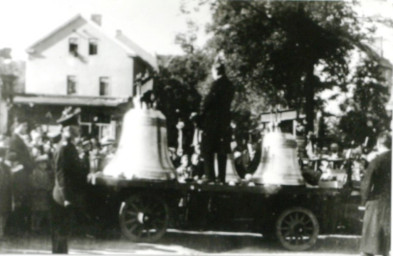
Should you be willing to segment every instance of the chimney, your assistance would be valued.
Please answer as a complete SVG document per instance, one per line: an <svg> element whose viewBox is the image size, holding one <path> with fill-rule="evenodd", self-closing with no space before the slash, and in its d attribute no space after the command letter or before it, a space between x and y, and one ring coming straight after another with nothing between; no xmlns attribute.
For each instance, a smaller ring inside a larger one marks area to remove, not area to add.
<svg viewBox="0 0 393 256"><path fill-rule="evenodd" d="M91 16L91 20L98 25L101 26L102 20L102 15L98 14L92 14Z"/></svg>

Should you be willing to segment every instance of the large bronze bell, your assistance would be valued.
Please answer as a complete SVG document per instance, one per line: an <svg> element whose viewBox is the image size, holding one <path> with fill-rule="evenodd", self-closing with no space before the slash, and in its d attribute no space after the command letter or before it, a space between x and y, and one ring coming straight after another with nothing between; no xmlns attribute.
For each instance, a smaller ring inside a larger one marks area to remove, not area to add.
<svg viewBox="0 0 393 256"><path fill-rule="evenodd" d="M137 107L128 111L124 116L123 123L122 132L117 150L113 158L103 170L104 175L129 179L170 180L176 178L176 173L169 156L167 141L166 121L165 117L160 111L153 109L144 109Z"/></svg>
<svg viewBox="0 0 393 256"><path fill-rule="evenodd" d="M267 133L263 137L262 144L261 161L257 169L252 178L252 181L258 184L279 185L304 185L304 181L301 173L299 164L297 160L297 153L296 148L297 146L295 138L290 134L284 134L277 128Z"/></svg>

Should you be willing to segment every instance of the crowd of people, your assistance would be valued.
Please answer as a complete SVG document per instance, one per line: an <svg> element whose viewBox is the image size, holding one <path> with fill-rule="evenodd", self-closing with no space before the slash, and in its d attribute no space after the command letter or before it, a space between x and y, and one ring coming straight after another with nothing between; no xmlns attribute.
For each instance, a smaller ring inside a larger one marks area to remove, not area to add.
<svg viewBox="0 0 393 256"><path fill-rule="evenodd" d="M194 124L193 125L194 127L191 140L183 135L184 122L181 119L176 126L178 130L177 135L178 136L177 147L170 147L169 149L170 157L176 169L178 180L181 182L193 181L200 182L209 182L206 176L205 169L205 161L201 150L202 136L202 131L197 125L194 120L196 113L191 113L190 118ZM255 132L250 132L238 137L235 132L236 126L234 122L232 122L229 143L229 151L225 154L232 154L236 171L240 178L245 178L245 175L249 174L256 170L261 154L261 137L259 133L256 136ZM222 177L222 183L226 182Z"/></svg>
<svg viewBox="0 0 393 256"><path fill-rule="evenodd" d="M45 130L43 126L38 125L30 129L27 121L20 118L14 126L13 133L10 137L4 134L0 136L0 240L8 233L17 235L33 233L38 234L47 232L49 227L50 217L49 219L50 203L55 180L54 165L54 160L56 148L60 142L60 134L49 134ZM76 146L80 160L83 166L83 171L78 176L73 178L78 182L80 189L89 190L87 180L89 174L102 170L103 166L109 161L115 152L116 144L115 140L107 138L103 138L100 142L97 138L78 137L75 141Z"/></svg>
<svg viewBox="0 0 393 256"><path fill-rule="evenodd" d="M335 176L330 174L333 172L337 175L342 174L345 179L341 185L349 186L352 188L359 188L363 176L368 164L376 155L376 149L370 151L362 145L355 146L353 142L353 147L343 148L336 142L331 142L330 145L326 145L320 146L314 133L309 133L304 146L298 145L298 155L301 168L306 180L312 185L317 185L319 181L336 180Z"/></svg>

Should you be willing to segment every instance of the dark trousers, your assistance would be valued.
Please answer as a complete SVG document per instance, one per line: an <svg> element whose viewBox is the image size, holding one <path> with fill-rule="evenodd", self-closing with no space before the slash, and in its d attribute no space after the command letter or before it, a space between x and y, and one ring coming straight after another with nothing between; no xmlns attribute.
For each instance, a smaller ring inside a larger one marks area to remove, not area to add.
<svg viewBox="0 0 393 256"><path fill-rule="evenodd" d="M52 200L51 207L51 228L52 250L52 254L68 254L68 238L70 231L70 224L71 212L70 208L67 208L58 204Z"/></svg>
<svg viewBox="0 0 393 256"><path fill-rule="evenodd" d="M31 223L31 208L29 204L25 202L22 202L21 206L15 207L15 209L10 216L11 220L11 224L13 228L14 233L17 234L22 234L27 233L30 231Z"/></svg>
<svg viewBox="0 0 393 256"><path fill-rule="evenodd" d="M217 152L211 151L204 151L206 152L202 152L202 153L204 160L204 169L206 178L211 181L214 181L216 177L215 174L215 165L214 167L215 153ZM218 180L221 182L225 182L226 170L226 166L227 156L226 152L222 151L218 152L217 151L218 171Z"/></svg>

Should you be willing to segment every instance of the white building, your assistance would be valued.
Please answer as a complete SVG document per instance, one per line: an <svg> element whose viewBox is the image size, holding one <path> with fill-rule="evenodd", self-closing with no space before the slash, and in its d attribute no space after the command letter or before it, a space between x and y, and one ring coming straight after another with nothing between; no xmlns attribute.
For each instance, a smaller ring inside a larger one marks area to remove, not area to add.
<svg viewBox="0 0 393 256"><path fill-rule="evenodd" d="M24 114L30 116L32 121L41 124L54 124L64 107L69 106L81 107L82 111L81 120L83 124L83 133L101 137L106 136L115 137L119 118L121 117L131 96L135 96L138 84L146 90L152 87L153 80L147 78L157 67L156 58L144 50L124 35L119 30L112 36L102 29L101 24L102 19L100 15L92 15L91 21L79 15L73 18L28 48L29 57L26 66L25 92L21 94L16 94L14 98L16 115Z"/></svg>

